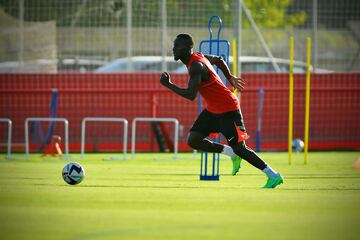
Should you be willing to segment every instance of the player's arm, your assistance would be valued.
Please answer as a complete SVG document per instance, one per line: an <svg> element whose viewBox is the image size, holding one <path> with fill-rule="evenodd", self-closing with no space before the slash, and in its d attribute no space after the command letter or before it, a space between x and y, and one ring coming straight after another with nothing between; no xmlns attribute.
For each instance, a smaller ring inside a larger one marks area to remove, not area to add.
<svg viewBox="0 0 360 240"><path fill-rule="evenodd" d="M198 62L194 62L190 67L189 71L190 77L187 88L180 88L171 82L171 80L170 75L166 72L162 73L160 79L161 84L168 88L177 94L185 98L190 100L194 100L196 98L199 86L201 83L201 77L202 63Z"/></svg>
<svg viewBox="0 0 360 240"><path fill-rule="evenodd" d="M244 88L245 82L242 78L232 75L229 68L224 59L220 56L209 55L205 55L205 56L209 61L212 65L216 65L223 73L224 75L234 88L241 90Z"/></svg>

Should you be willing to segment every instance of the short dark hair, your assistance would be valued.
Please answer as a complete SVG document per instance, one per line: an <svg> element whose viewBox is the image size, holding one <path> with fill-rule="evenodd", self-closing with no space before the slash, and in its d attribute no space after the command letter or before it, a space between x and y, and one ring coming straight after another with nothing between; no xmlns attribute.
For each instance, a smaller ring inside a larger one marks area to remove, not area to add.
<svg viewBox="0 0 360 240"><path fill-rule="evenodd" d="M183 41L185 45L189 47L189 48L193 48L194 44L194 42L192 36L188 34L181 34L177 35L177 38Z"/></svg>

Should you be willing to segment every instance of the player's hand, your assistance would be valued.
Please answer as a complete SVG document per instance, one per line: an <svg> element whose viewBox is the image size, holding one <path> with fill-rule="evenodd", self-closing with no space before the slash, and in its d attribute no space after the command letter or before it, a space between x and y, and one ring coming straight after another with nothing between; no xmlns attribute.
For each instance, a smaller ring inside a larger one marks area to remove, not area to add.
<svg viewBox="0 0 360 240"><path fill-rule="evenodd" d="M229 81L233 87L239 90L240 91L244 89L245 81L245 80L240 77L237 77L233 75L231 75L231 79L230 77Z"/></svg>
<svg viewBox="0 0 360 240"><path fill-rule="evenodd" d="M163 85L167 87L168 86L172 84L172 82L171 82L169 73L165 72L163 72L160 77L160 83Z"/></svg>

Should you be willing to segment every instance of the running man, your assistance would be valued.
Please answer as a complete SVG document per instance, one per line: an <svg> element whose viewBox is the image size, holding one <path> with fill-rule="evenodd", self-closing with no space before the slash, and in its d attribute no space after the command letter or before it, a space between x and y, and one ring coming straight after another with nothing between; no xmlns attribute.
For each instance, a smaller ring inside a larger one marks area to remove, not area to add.
<svg viewBox="0 0 360 240"><path fill-rule="evenodd" d="M283 183L282 176L261 159L253 150L246 146L245 142L249 137L246 132L240 107L239 101L235 95L224 85L212 65L216 65L224 74L227 79L234 88L241 90L244 88L244 80L232 75L225 61L220 56L204 55L193 51L194 43L192 37L188 34L179 34L174 41L173 51L174 59L182 62L187 66L190 77L187 88L180 88L171 82L170 75L166 72L162 73L160 77L160 83L182 97L190 100L194 100L199 92L202 97L205 101L206 107L200 114L191 128L187 140L188 145L194 149L209 152L222 153L231 157L233 165L232 175L236 175L240 168L242 159L244 159L252 165L265 173L268 179L263 188L274 188L278 185ZM209 134L221 132L225 137L229 145L222 144L208 140Z"/></svg>

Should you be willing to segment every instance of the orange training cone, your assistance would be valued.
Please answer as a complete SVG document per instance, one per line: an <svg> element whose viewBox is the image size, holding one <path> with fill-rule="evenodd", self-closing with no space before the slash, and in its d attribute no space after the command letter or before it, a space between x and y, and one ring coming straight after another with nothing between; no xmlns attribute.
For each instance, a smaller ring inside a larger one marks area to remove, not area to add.
<svg viewBox="0 0 360 240"><path fill-rule="evenodd" d="M358 160L351 166L354 168L360 168L360 158L358 158Z"/></svg>
<svg viewBox="0 0 360 240"><path fill-rule="evenodd" d="M60 146L61 141L61 137L57 135L54 135L52 138L51 143L45 147L45 153L41 155L43 157L47 155L50 155L54 157L57 156L61 157L62 156L62 152Z"/></svg>

